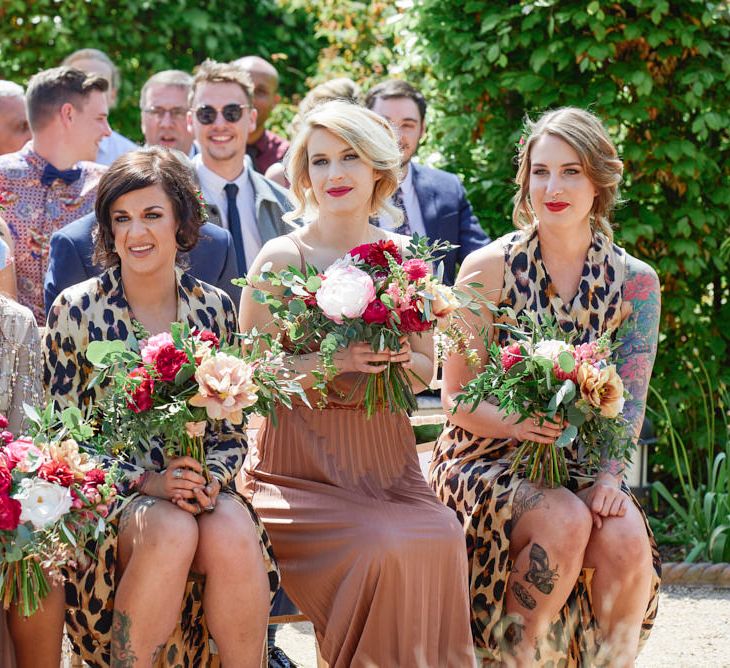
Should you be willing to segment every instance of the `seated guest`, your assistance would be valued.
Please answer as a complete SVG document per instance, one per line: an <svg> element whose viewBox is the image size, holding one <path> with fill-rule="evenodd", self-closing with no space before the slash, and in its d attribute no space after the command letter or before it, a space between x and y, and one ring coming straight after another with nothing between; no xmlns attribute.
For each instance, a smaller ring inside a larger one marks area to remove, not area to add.
<svg viewBox="0 0 730 668"><path fill-rule="evenodd" d="M100 50L92 48L86 48L76 51L65 58L62 64L71 67L78 69L89 74L94 74L102 77L108 82L107 96L109 109L112 110L116 106L118 93L121 82L121 78L119 70L106 53ZM137 149L138 145L117 132L112 130L110 135L104 138L100 144L95 160L98 164L109 165L119 156L129 151Z"/></svg>
<svg viewBox="0 0 730 668"><path fill-rule="evenodd" d="M365 106L387 119L397 132L402 153L402 176L400 186L393 195L393 204L402 210L404 215L403 222L396 231L408 235L416 232L433 240L439 239L449 241L459 246L444 257L444 281L452 285L455 279L457 264L463 262L468 254L488 243L489 239L475 217L463 186L457 176L441 170L431 168L412 161L425 131L426 101L423 95L407 82L400 80L388 80L367 91ZM379 219L378 224L387 227L393 224L386 215Z"/></svg>
<svg viewBox="0 0 730 668"><path fill-rule="evenodd" d="M141 126L146 146L157 145L180 151L191 158L198 152L194 143L192 133L187 123L188 99L193 77L182 70L166 70L155 73L143 85L140 96Z"/></svg>
<svg viewBox="0 0 730 668"><path fill-rule="evenodd" d="M209 666L209 633L214 637L222 665L259 668L272 592L278 585L278 574L266 533L249 504L233 490L234 479L243 462L246 450L244 432L227 421L205 431L206 463L212 480L207 485L199 463L191 457L171 457L158 440L143 443L121 463L120 499L111 508L106 536L98 547L97 557L87 571L70 572L67 587L67 628L75 651L91 666L124 666L132 656L143 664L180 665ZM44 380L51 398L60 409L72 405L84 409L103 394L104 386L89 386L93 368L84 353L93 340L129 340L143 329L151 335L169 331L173 321L212 331L222 342L235 343L236 310L226 294L175 267L179 251L189 251L196 243L203 220L192 172L168 150L153 146L121 156L101 180L95 209L100 228L96 244L97 258L108 268L103 274L61 292L50 310L44 345ZM204 585L187 577L190 571L205 577ZM120 461L107 455L105 462Z"/></svg>
<svg viewBox="0 0 730 668"><path fill-rule="evenodd" d="M8 430L19 436L25 424L24 403L39 407L42 397L42 390L40 369L42 363L38 328L31 311L0 294L0 414L8 419ZM43 599L43 607L30 617L24 618L15 606L11 606L6 615L0 603L0 665L4 668L55 668L60 665L64 610L63 587L57 585L52 587L50 594ZM10 632L9 637L5 628L6 616Z"/></svg>
<svg viewBox="0 0 730 668"><path fill-rule="evenodd" d="M252 159L255 170L264 175L271 165L282 160L289 146L288 141L265 127L267 121L271 113L281 99L278 93L278 73L272 64L258 56L245 56L233 62L248 73L252 81L254 89L253 96L253 105L257 112L255 129L248 133L246 153Z"/></svg>
<svg viewBox="0 0 730 668"><path fill-rule="evenodd" d="M31 309L39 322L44 322L43 283L45 274L49 240L52 233L89 212L93 207L98 181L105 168L93 163L100 141L110 133L107 118L106 79L71 68L63 67L40 72L32 77L27 87L26 100L32 140L16 153L0 156L0 191L4 198L2 215L10 229L18 288L18 300Z"/></svg>
<svg viewBox="0 0 730 668"><path fill-rule="evenodd" d="M518 447L526 440L534 444L553 444L565 426L537 415L520 421L487 399L475 407L456 404L456 397L479 370L457 354L446 359L442 399L450 419L435 446L430 474L433 489L461 520L470 550L472 627L477 652L486 665L592 666L598 651L603 658L594 665L633 666L640 645L650 634L656 614L661 567L657 547L639 503L632 495L623 476L624 462L604 457L597 471L587 464L579 438L564 449L569 478L565 485L554 489L531 482L525 472L526 460L512 469ZM511 330L493 327L491 305L513 309L515 319L526 313L541 323L552 321L577 344L591 342L608 333L620 346L618 372L631 396L623 409L634 438L639 437L657 344L660 306L659 282L654 270L613 243L610 215L616 201L624 165L598 118L581 109L565 108L547 112L528 128L528 137L519 150L513 216L516 230L466 258L459 278L480 283L485 303L481 316L466 312L483 365L490 357L479 333L488 325L490 340L504 347L516 341Z"/></svg>
<svg viewBox="0 0 730 668"><path fill-rule="evenodd" d="M18 151L32 138L26 112L23 87L13 82L0 79L0 155Z"/></svg>
<svg viewBox="0 0 730 668"><path fill-rule="evenodd" d="M46 313L58 295L66 288L100 274L104 269L93 260L94 238L98 227L95 214L91 213L58 231L51 237L47 272L45 277L44 292ZM224 291L233 299L240 299L240 289L230 281L238 276L235 251L231 236L226 230L212 222L205 222L201 228L198 243L187 253L181 253L181 263L191 275Z"/></svg>
<svg viewBox="0 0 730 668"><path fill-rule="evenodd" d="M454 515L434 497L421 472L407 412L379 409L369 418L360 400L366 374L381 372L387 362L402 363L413 372L409 379L417 393L424 387L419 378L431 378L434 348L431 335L409 336L399 351L374 352L368 343L355 343L334 355L338 373L329 383L328 405L314 410L300 402L291 410L277 410L276 420L266 418L244 475L247 489L271 536L281 565L283 586L290 597L313 623L324 659L334 668L377 666L416 666L465 668L476 665L470 636L466 550L462 531ZM368 217L382 208L397 187L400 161L396 138L385 120L364 108L333 100L306 116L289 152L288 170L297 207L288 217L309 216L310 223L265 244L250 270L256 276L267 263L276 271L310 264L322 270L360 244L390 239L403 253L409 239L370 225ZM267 307L255 301L253 288L246 287L241 298L241 328L281 334ZM320 357L316 352L286 355L316 406L318 392L312 389Z"/></svg>
<svg viewBox="0 0 730 668"><path fill-rule="evenodd" d="M303 117L317 106L325 102L338 99L357 104L362 104L360 88L357 83L346 77L342 77L329 80L316 86L302 99L298 106L297 114L292 121L289 129L291 136L296 136ZM265 176L288 189L290 183L286 180L284 167L282 162L277 162L267 169Z"/></svg>

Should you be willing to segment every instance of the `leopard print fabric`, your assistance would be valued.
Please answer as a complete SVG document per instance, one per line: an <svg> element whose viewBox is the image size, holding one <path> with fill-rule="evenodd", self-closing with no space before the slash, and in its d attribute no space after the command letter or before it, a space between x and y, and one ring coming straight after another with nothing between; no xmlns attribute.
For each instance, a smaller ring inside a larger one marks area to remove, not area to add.
<svg viewBox="0 0 730 668"><path fill-rule="evenodd" d="M44 338L44 381L49 396L59 408L76 406L83 410L92 405L104 390L104 386L88 387L94 371L85 354L89 342L97 340L122 340L138 348L129 307L124 296L119 266L96 277L65 290L56 300L49 313L47 331ZM69 572L66 587L67 609L66 621L74 651L91 666L101 668L109 666L112 616L117 578L117 534L120 517L132 500L140 497L135 488L144 472L163 470L169 457L160 442L153 440L138 449L121 467L124 477L120 485L120 495L110 509L106 533L100 541L86 546L88 553L97 555L95 561L87 568ZM267 569L272 597L278 587L279 575L268 534L252 507L233 490L234 479L242 465L247 447L244 430L225 421L216 427L210 424L205 437L208 469L222 482L222 493L234 498L250 515L257 530L262 556ZM158 662L157 666L184 667L217 665L217 658L210 653L210 639L202 607L204 580L191 573L186 589L179 621ZM178 321L214 332L221 340L233 345L237 316L232 302L223 292L178 270ZM101 456L106 465L119 460Z"/></svg>
<svg viewBox="0 0 730 668"><path fill-rule="evenodd" d="M503 632L506 587L512 566L509 551L513 498L524 475L509 472L516 445L513 441L478 437L448 422L435 447L430 473L431 485L443 502L455 511L464 529L470 566L470 584L472 604L472 632L477 652L486 664L501 661L500 637ZM570 304L563 303L542 261L537 234L534 230L512 232L498 240L504 248L505 272L500 306L512 308L517 316L527 310L535 312L541 322L545 316L552 316L565 332L576 337L577 342L592 341L606 331L615 331L621 320L622 290L626 257L624 251L596 232L589 250L577 293ZM590 666L598 648L596 635L597 623L591 607L590 592L592 570L584 569L560 614L553 622L540 649L540 666ZM642 626L641 644L648 638L656 616L661 572L659 553L648 523L644 518L651 545L653 563L652 594ZM576 492L591 485L595 479L582 466L575 448L567 448L566 454L569 476L568 488ZM509 332L497 329L499 345L510 344ZM639 504L624 483L623 490L641 512Z"/></svg>

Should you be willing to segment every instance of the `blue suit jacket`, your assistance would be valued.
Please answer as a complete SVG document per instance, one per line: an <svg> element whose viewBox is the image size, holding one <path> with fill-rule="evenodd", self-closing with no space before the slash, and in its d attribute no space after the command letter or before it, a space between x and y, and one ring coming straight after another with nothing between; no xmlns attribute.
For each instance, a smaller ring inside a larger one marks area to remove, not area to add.
<svg viewBox="0 0 730 668"><path fill-rule="evenodd" d="M444 260L444 283L453 284L456 277L456 264L462 262L468 254L489 243L490 239L481 227L473 213L464 188L457 175L411 162L408 168L413 170L413 183L419 204L427 236L432 240L440 239L450 242L460 247L447 254Z"/></svg>
<svg viewBox="0 0 730 668"><path fill-rule="evenodd" d="M46 314L59 293L66 288L100 274L104 269L93 262L93 243L92 234L97 225L94 213L90 213L57 231L51 237L50 242L49 261L44 284L44 298ZM229 231L206 221L201 229L199 241L190 252L182 255L187 266L185 270L196 278L219 288L228 294L237 306L240 298L240 289L229 282L238 275L233 243Z"/></svg>

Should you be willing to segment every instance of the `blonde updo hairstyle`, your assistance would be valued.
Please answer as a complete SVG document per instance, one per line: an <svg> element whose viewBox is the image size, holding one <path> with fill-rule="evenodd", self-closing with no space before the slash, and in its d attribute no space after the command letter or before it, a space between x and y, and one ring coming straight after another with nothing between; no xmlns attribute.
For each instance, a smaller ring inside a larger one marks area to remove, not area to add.
<svg viewBox="0 0 730 668"><path fill-rule="evenodd" d="M544 113L535 123L527 119L525 127L527 136L519 148L517 174L515 179L518 189L513 199L513 223L519 229L527 229L533 226L536 217L529 200L529 188L531 169L531 151L537 141L544 135L551 135L560 138L575 150L586 175L597 191L590 216L591 226L594 231L601 231L608 239L613 240L613 232L610 222L611 212L620 201L618 188L622 178L623 164L612 141L602 123L594 114L582 109L571 107L566 107Z"/></svg>
<svg viewBox="0 0 730 668"><path fill-rule="evenodd" d="M370 216L383 210L390 215L396 227L401 224L403 215L400 209L390 204L390 198L399 186L401 155L395 134L387 120L367 109L342 100L336 100L324 103L316 107L306 115L284 159L286 177L291 184L290 197L295 207L293 211L285 214L284 219L290 222L300 218L309 221L317 217L318 205L312 190L308 172L309 168L308 142L314 130L325 129L344 141L369 165L379 174L380 178L375 182L370 204Z"/></svg>

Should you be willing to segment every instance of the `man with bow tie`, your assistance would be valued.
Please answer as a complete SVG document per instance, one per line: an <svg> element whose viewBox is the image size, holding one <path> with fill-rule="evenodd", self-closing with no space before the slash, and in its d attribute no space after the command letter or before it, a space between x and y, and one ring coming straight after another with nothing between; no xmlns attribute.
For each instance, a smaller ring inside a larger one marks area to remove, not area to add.
<svg viewBox="0 0 730 668"><path fill-rule="evenodd" d="M97 75L88 75L71 67L60 67L40 72L31 78L26 93L26 102L32 138L20 151L0 156L0 193L5 201L3 214L13 238L19 302L32 309L39 323L44 323L43 281L46 269L49 238L54 231L77 219L93 209L98 182L106 167L93 163L102 139L110 135L106 92L109 82Z"/></svg>

